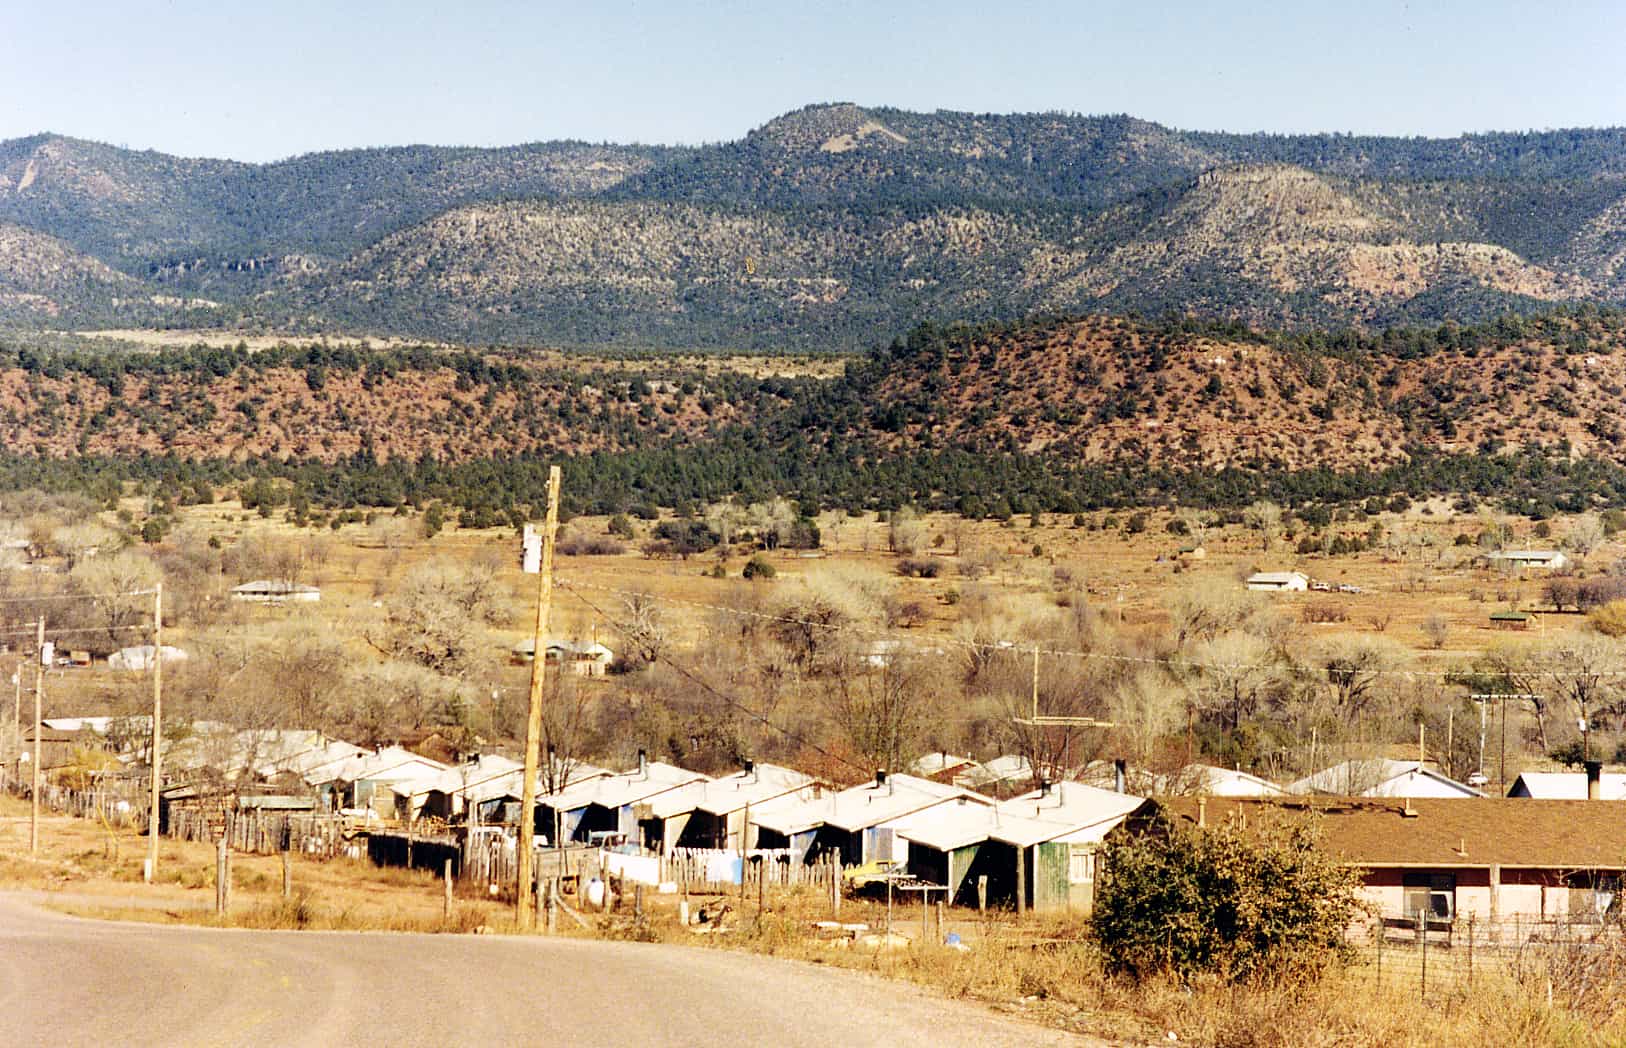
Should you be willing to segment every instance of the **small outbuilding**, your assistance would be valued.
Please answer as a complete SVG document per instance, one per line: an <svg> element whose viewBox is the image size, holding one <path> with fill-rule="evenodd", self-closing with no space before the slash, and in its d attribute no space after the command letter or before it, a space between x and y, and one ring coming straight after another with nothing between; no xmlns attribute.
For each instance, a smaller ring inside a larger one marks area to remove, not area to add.
<svg viewBox="0 0 1626 1048"><path fill-rule="evenodd" d="M1528 613L1517 611L1501 611L1490 614L1489 619L1492 628L1500 630L1507 630L1522 631L1528 629L1531 617Z"/></svg>
<svg viewBox="0 0 1626 1048"><path fill-rule="evenodd" d="M1556 550L1494 551L1487 556L1487 560L1492 567L1505 567L1515 569L1531 569L1551 571L1563 569L1569 565L1569 559L1562 551Z"/></svg>
<svg viewBox="0 0 1626 1048"><path fill-rule="evenodd" d="M230 595L234 601L276 605L288 603L314 603L320 601L321 593L319 588L285 579L263 579L247 582L233 588Z"/></svg>
<svg viewBox="0 0 1626 1048"><path fill-rule="evenodd" d="M109 668L118 670L143 671L150 669L155 661L155 650L153 645L148 644L123 648L111 654L107 661ZM156 657L166 665L186 661L190 655L181 648L164 645Z"/></svg>
<svg viewBox="0 0 1626 1048"><path fill-rule="evenodd" d="M1304 573L1295 571L1283 572L1256 572L1245 580L1246 588L1253 591L1274 592L1290 591L1301 592L1308 590L1309 578Z"/></svg>

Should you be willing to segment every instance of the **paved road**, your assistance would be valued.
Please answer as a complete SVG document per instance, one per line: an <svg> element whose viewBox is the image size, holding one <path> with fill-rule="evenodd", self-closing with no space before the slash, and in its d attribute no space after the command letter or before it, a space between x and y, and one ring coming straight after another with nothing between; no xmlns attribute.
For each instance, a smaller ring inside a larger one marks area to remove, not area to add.
<svg viewBox="0 0 1626 1048"><path fill-rule="evenodd" d="M16 897L0 896L0 1043L22 1045L390 1045L617 1045L815 1045L819 1048L1067 1045L1083 1043L1061 1033L1007 1019L968 1003L943 1000L901 983L865 975L708 949L542 938L225 930L88 921L41 910Z"/></svg>

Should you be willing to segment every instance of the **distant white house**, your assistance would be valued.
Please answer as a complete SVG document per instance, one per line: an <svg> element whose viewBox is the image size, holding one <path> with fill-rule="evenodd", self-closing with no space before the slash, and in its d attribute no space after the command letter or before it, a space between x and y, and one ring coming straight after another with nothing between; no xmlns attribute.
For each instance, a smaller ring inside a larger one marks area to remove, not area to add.
<svg viewBox="0 0 1626 1048"><path fill-rule="evenodd" d="M1561 570L1569 564L1567 556L1560 550L1522 550L1491 552L1487 558L1492 567L1505 566L1517 569L1531 568L1542 570Z"/></svg>
<svg viewBox="0 0 1626 1048"><path fill-rule="evenodd" d="M1257 591L1307 591L1309 583L1308 575L1297 571L1288 571L1284 572L1258 572L1248 577L1245 582L1247 589Z"/></svg>
<svg viewBox="0 0 1626 1048"><path fill-rule="evenodd" d="M231 594L233 600L256 603L273 604L319 602L321 595L319 588L283 579L263 579L247 582L233 588Z"/></svg>
<svg viewBox="0 0 1626 1048"><path fill-rule="evenodd" d="M154 647L149 644L123 648L111 654L107 661L110 668L120 670L143 671L152 667L154 660ZM168 664L187 660L189 656L186 651L164 644L159 656L164 664Z"/></svg>
<svg viewBox="0 0 1626 1048"><path fill-rule="evenodd" d="M1290 784L1285 788L1289 794L1408 798L1450 798L1485 797L1484 793L1413 761L1372 758L1345 761Z"/></svg>
<svg viewBox="0 0 1626 1048"><path fill-rule="evenodd" d="M545 659L579 676L588 677L604 677L615 656L613 650L598 642L579 642L554 638L545 643ZM529 662L534 660L534 639L528 638L511 647L511 654L516 662Z"/></svg>

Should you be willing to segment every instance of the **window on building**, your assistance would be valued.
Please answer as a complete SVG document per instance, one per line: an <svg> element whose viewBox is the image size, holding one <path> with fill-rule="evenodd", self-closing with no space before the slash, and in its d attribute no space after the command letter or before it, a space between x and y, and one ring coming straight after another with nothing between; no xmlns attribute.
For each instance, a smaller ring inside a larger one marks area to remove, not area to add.
<svg viewBox="0 0 1626 1048"><path fill-rule="evenodd" d="M1093 883L1095 871L1095 855L1093 849L1088 846L1071 845L1069 855L1069 870L1068 879L1070 884L1084 884Z"/></svg>
<svg viewBox="0 0 1626 1048"><path fill-rule="evenodd" d="M1420 913L1427 913L1429 920L1452 920L1455 914L1455 874L1419 874L1407 873L1403 877L1404 915L1414 920Z"/></svg>

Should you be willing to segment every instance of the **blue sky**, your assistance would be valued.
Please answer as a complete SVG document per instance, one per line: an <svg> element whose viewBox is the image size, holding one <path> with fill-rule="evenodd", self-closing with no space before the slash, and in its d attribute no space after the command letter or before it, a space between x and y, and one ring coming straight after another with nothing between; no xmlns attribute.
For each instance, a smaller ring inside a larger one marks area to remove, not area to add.
<svg viewBox="0 0 1626 1048"><path fill-rule="evenodd" d="M1354 0L1342 3L1053 2L668 3L295 2L71 1L0 4L0 139L45 130L178 154L265 160L322 149L408 143L495 145L556 138L688 143L732 139L778 114L813 102L838 100L927 110L1125 112L1181 128L1451 135L1466 131L1626 124L1626 4Z"/></svg>

